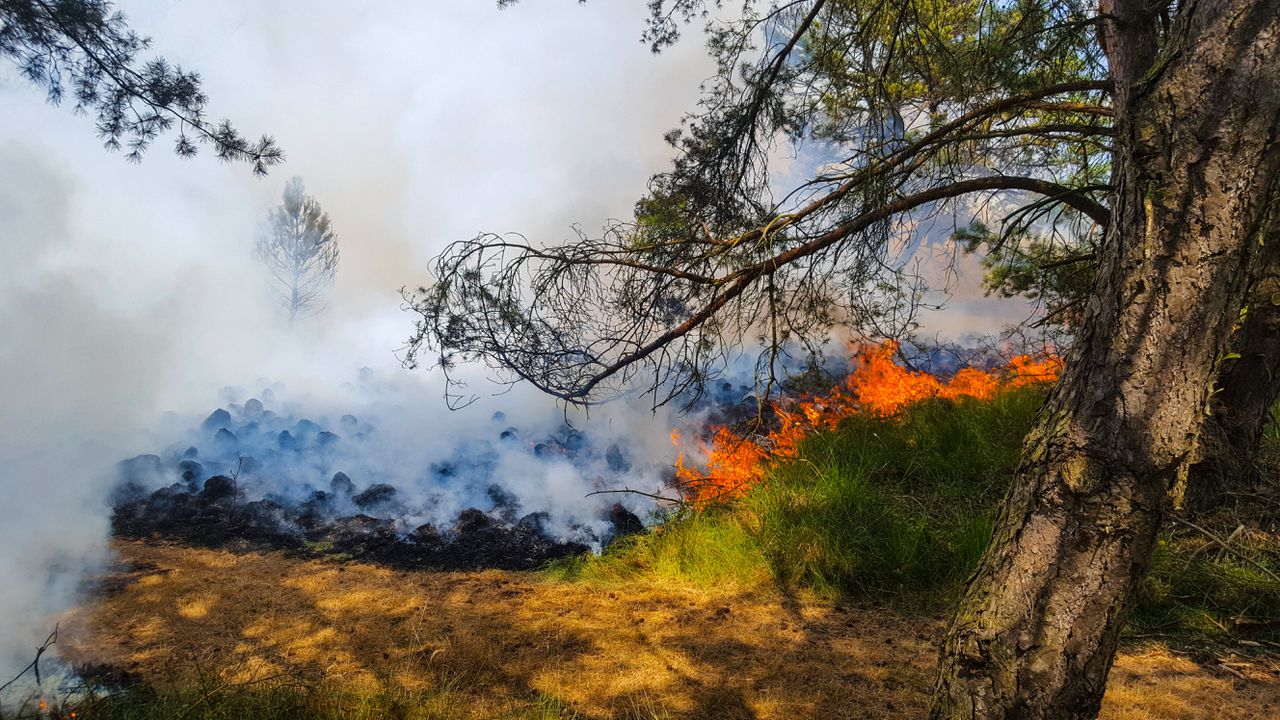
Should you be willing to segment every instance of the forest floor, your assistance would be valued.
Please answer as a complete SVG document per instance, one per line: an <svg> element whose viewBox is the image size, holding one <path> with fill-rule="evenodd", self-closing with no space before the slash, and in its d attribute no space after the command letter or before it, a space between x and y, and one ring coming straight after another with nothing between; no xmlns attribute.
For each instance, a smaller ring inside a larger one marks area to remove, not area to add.
<svg viewBox="0 0 1280 720"><path fill-rule="evenodd" d="M694 588L641 580L622 585L558 581L539 573L407 571L349 561L298 558L282 553L236 553L153 542L115 541L118 563L98 582L95 596L63 619L59 647L65 660L143 682L151 689L210 687L196 702L223 690L280 682L365 703L361 713L329 710L321 715L379 717L647 719L919 718L925 711L943 619L756 590ZM1280 718L1280 658L1264 642L1175 649L1154 638L1127 639L1111 674L1101 717L1114 720ZM368 712L370 703L411 707L414 711Z"/></svg>

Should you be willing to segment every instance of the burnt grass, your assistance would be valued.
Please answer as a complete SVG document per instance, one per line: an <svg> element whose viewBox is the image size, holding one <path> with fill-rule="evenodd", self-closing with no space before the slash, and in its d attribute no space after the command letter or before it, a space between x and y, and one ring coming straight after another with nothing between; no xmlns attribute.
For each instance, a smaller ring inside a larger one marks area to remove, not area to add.
<svg viewBox="0 0 1280 720"><path fill-rule="evenodd" d="M584 543L558 540L546 531L547 512L535 512L516 518L514 503L496 492L497 507L488 512L473 507L462 511L448 528L424 524L407 533L399 530L394 520L364 514L334 515L335 493L319 491L296 508L268 499L245 501L236 491L234 481L224 476L213 476L197 492L192 484L176 484L153 492L117 498L112 519L112 531L115 537L177 541L195 546L243 551L280 550L302 555L337 556L398 567L452 570L486 569L531 570L553 561L590 552ZM618 504L606 513L611 528L604 541L644 530L640 519ZM392 488L376 485L356 496L356 502L376 506Z"/></svg>

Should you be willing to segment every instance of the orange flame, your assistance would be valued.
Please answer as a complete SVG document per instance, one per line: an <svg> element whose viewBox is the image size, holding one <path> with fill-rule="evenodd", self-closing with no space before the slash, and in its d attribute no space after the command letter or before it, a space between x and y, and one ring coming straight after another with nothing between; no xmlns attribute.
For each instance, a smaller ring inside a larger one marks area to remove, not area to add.
<svg viewBox="0 0 1280 720"><path fill-rule="evenodd" d="M686 465L683 449L675 462L676 476L683 494L696 507L738 497L764 478L767 463L774 458L795 457L801 440L818 431L835 429L842 420L857 414L888 416L915 402L931 398L955 399L963 395L987 400L1003 389L1056 380L1061 368L1061 359L1054 355L1018 356L1001 368L985 371L973 368L962 369L945 382L930 374L904 368L892 360L899 347L895 340L854 351L855 370L826 395L787 399L773 405L780 426L763 436L738 434L725 426L715 427L709 443L700 442L701 453L706 457L705 470ZM672 431L672 442L681 447L680 432Z"/></svg>

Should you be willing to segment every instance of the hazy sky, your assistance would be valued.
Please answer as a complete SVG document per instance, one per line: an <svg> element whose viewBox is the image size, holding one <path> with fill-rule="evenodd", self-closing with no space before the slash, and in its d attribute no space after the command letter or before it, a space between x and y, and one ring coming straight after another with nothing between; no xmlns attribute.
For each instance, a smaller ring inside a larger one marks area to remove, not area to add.
<svg viewBox="0 0 1280 720"><path fill-rule="evenodd" d="M0 371L7 384L0 424L0 576L25 578L0 590L0 636L25 646L45 632L40 615L64 601L70 576L47 573L51 563L71 567L103 546L107 518L96 462L141 449L137 433L166 409L193 411L213 401L215 388L264 376L315 388L364 364L396 372L395 351L411 330L412 317L401 311L398 288L426 281L425 263L448 242L486 231L521 231L533 239L562 240L574 221L595 228L608 217L626 217L650 175L666 167L671 151L661 138L697 100L699 83L713 72L696 35L656 57L640 41L645 2L528 0L505 12L482 0L381 3L221 0L120 0L119 6L167 59L202 73L212 118L228 117L248 136L271 132L288 154L288 162L261 180L244 165L219 163L206 151L194 160L176 159L165 137L137 167L102 149L90 119L49 105L9 67L0 65ZM288 178L296 174L330 214L340 238L342 259L327 318L290 339L281 333L252 254L257 229ZM947 327L993 331L1010 316L1006 308L975 297L970 283ZM0 647L2 672L13 648Z"/></svg>
<svg viewBox="0 0 1280 720"><path fill-rule="evenodd" d="M194 160L177 160L162 139L139 167L101 150L90 119L44 104L40 93L9 73L0 86L0 157L9 171L0 182L0 199L31 221L8 231L22 253L0 268L0 284L31 282L30 263L58 269L62 282L88 294L96 309L147 327L168 323L166 348L203 356L195 378L166 362L166 378L180 387L259 366L263 342L247 342L263 324L261 278L251 259L256 229L288 177L299 174L330 214L341 239L342 262L323 332L343 338L329 347L359 364L394 364L393 350L408 334L411 317L399 310L398 288L424 282L426 262L448 242L486 231L519 231L536 240L562 240L574 221L594 228L609 216L626 216L648 177L668 163L671 149L660 139L697 100L698 84L712 72L696 34L658 57L639 41L644 3L529 0L503 12L488 2L368 3L127 0L120 5L137 29L154 37L156 52L202 73L213 117L230 117L245 134L272 133L288 153L288 162L265 179L254 178L243 165L223 165L207 154ZM997 330L1006 313L966 295L963 330ZM48 318L55 325L82 318Z"/></svg>
<svg viewBox="0 0 1280 720"><path fill-rule="evenodd" d="M608 215L626 215L650 173L662 168L670 153L660 138L696 100L698 82L711 72L696 41L655 58L638 40L644 8L617 3L530 2L504 13L485 2L406 3L394 8L353 3L145 2L122 2L135 27L154 36L157 51L202 73L213 117L231 117L246 134L271 132L290 158L267 179L254 179L243 165L223 165L210 157L178 161L159 143L138 168L101 151L90 120L44 104L40 94L9 74L0 90L0 151L41 167L7 174L0 193L10 194L25 174L44 173L59 187L24 204L56 203L72 238L65 262L99 266L98 288L107 303L133 313L158 304L178 315L160 288L201 293L207 301L246 289L255 228L289 176L300 175L331 216L342 240L343 263L331 302L333 321L396 324L391 338L405 337L408 316L397 313L397 288L423 280L426 261L446 243L485 230L526 232L532 237L563 238L574 220L595 226ZM47 256L49 243L32 238L26 243Z"/></svg>

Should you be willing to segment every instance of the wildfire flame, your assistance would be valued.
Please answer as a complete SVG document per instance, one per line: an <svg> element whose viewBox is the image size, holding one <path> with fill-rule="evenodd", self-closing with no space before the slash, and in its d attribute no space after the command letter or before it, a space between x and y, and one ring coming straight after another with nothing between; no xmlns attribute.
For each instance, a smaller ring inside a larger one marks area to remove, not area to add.
<svg viewBox="0 0 1280 720"><path fill-rule="evenodd" d="M710 440L699 444L706 459L704 470L686 464L684 450L679 453L675 466L679 487L692 505L703 506L740 496L763 479L767 463L774 458L796 457L799 442L813 433L836 428L843 419L859 414L890 416L910 404L931 398L955 399L963 395L988 400L1000 390L1055 380L1061 369L1061 359L1054 355L1017 356L1004 366L988 371L965 367L945 381L927 373L910 370L893 362L900 345L894 341L863 347L854 351L854 371L827 394L782 400L772 405L780 425L764 435L738 434L726 426L715 426ZM677 448L682 446L681 433L674 431L671 437Z"/></svg>

